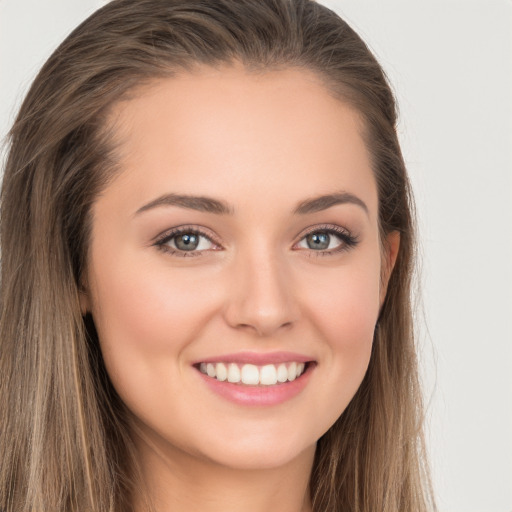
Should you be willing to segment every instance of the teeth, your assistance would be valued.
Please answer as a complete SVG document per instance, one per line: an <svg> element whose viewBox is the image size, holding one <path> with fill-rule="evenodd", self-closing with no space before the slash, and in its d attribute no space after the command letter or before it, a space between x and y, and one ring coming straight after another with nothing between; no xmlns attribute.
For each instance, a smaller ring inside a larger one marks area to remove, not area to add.
<svg viewBox="0 0 512 512"><path fill-rule="evenodd" d="M301 375L305 370L305 363L290 362L286 364L282 363L278 365L269 364L261 367L251 364L246 364L241 367L235 363L200 363L199 370L208 377L215 378L220 381L227 381L231 383L241 383L245 385L254 386L260 385L265 386L269 386L289 381L293 381Z"/></svg>
<svg viewBox="0 0 512 512"><path fill-rule="evenodd" d="M239 368L236 364L232 363L228 365L228 371L227 378L228 382L235 383L236 383L240 382L241 378L241 373Z"/></svg>
<svg viewBox="0 0 512 512"><path fill-rule="evenodd" d="M275 385L277 382L277 371L275 366L271 364L262 367L260 371L259 383L263 385Z"/></svg>
<svg viewBox="0 0 512 512"><path fill-rule="evenodd" d="M294 362L292 362L288 368L288 380L292 381L296 379L297 375L297 364Z"/></svg>
<svg viewBox="0 0 512 512"><path fill-rule="evenodd" d="M288 372L287 368L285 364L280 364L277 370L277 381L281 383L286 382L288 379Z"/></svg>
<svg viewBox="0 0 512 512"><path fill-rule="evenodd" d="M210 363L208 363L207 366L207 375L210 377L215 377L216 375L216 369L214 365Z"/></svg>
<svg viewBox="0 0 512 512"><path fill-rule="evenodd" d="M250 385L259 385L259 371L257 367L251 364L246 364L242 367L241 374L241 380L243 384Z"/></svg>
<svg viewBox="0 0 512 512"><path fill-rule="evenodd" d="M222 381L228 380L227 379L228 375L228 371L226 367L223 363L218 363L216 366L216 376L217 380Z"/></svg>

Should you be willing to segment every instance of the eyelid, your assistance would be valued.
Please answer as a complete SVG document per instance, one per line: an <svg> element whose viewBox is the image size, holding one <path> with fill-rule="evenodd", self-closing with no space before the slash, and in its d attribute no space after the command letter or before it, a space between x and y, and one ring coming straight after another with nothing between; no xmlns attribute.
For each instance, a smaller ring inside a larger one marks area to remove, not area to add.
<svg viewBox="0 0 512 512"><path fill-rule="evenodd" d="M166 230L158 235L152 240L151 244L155 246L159 249L170 254L188 257L193 256L200 256L204 253L214 250L219 250L223 248L221 244L217 241L217 237L208 229L201 226L193 225L180 225ZM191 233L205 238L216 247L212 249L208 249L188 251L184 251L167 246L166 243L175 237L187 233Z"/></svg>
<svg viewBox="0 0 512 512"><path fill-rule="evenodd" d="M182 257L201 256L211 251L217 251L223 249L223 245L218 242L216 235L207 228L195 225L181 225L169 229L156 236L152 241L152 245L165 252ZM346 251L356 246L359 242L358 236L352 234L348 229L335 224L319 224L321 225L311 226L301 232L297 238L297 241L293 244L292 249L304 251L310 256L323 256L333 255L340 252ZM191 233L205 238L217 247L210 249L184 251L167 246L166 243L174 237L186 233ZM339 246L333 249L320 250L301 248L296 247L307 235L318 232L323 232L329 234L333 234L339 238L341 242Z"/></svg>
<svg viewBox="0 0 512 512"><path fill-rule="evenodd" d="M301 231L297 237L297 240L300 240L309 234L319 231L333 231L341 234L350 235L350 231L346 228L343 227L336 224L328 224L320 224L308 227Z"/></svg>
<svg viewBox="0 0 512 512"><path fill-rule="evenodd" d="M302 249L296 249L307 252L310 255L320 256L325 255L331 255L348 250L356 246L359 242L359 237L353 234L348 229L335 224L322 224L310 227L309 227L300 233L297 240L292 247L295 247L307 236L312 233L323 232L336 235L342 242L339 246L333 249L326 250Z"/></svg>

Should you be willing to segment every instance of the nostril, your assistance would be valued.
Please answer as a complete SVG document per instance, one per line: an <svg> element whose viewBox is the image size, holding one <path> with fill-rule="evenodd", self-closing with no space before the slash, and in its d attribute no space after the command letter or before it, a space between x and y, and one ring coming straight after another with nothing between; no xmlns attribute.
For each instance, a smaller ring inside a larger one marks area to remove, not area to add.
<svg viewBox="0 0 512 512"><path fill-rule="evenodd" d="M272 335L278 330L292 328L299 316L299 308L289 280L285 276L287 270L279 268L269 269L267 264L259 265L253 262L251 266L246 265L232 281L232 285L226 298L224 313L227 323L234 328L253 331L262 337Z"/></svg>

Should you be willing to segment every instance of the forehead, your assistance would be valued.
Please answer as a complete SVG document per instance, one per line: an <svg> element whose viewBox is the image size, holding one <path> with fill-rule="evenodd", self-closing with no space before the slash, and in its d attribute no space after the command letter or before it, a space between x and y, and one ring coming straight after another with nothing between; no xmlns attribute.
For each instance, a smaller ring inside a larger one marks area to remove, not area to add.
<svg viewBox="0 0 512 512"><path fill-rule="evenodd" d="M158 80L138 91L130 100L119 103L114 109L110 118L119 147L120 185L130 183L137 188L137 194L148 200L158 192L199 193L224 197L241 195L244 201L256 194L285 199L283 192L294 201L313 187L307 195L329 193L341 189L364 196L369 206L376 202L376 189L368 153L362 136L363 124L357 112L332 95L316 74L304 69L286 69L262 72L250 72L239 66L226 66L221 68L204 67L169 78Z"/></svg>

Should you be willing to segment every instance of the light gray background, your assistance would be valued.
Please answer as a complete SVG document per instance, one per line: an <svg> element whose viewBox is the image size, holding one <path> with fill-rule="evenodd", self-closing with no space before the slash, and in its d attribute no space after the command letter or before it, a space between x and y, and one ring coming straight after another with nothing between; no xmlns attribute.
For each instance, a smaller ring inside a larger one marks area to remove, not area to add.
<svg viewBox="0 0 512 512"><path fill-rule="evenodd" d="M400 135L416 194L422 242L423 264L421 276L424 312L418 315L428 408L429 440L435 485L441 512L512 512L512 92L512 2L508 0L323 0L325 4L342 14L371 46L385 68L396 90L401 110ZM69 31L104 1L98 0L0 0L0 138L6 134L15 112L38 68Z"/></svg>

